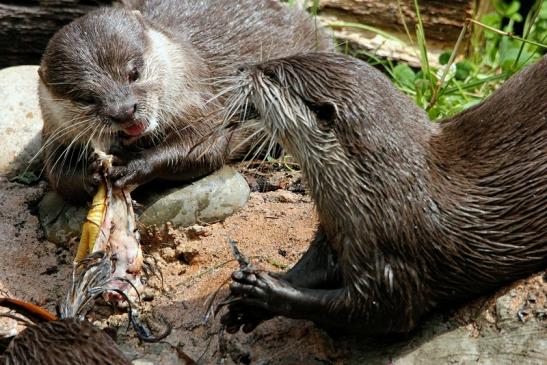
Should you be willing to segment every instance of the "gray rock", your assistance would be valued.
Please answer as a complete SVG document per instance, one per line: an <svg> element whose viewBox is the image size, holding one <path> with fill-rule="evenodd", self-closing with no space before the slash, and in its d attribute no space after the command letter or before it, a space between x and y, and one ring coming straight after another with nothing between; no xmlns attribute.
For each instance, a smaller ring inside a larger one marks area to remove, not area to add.
<svg viewBox="0 0 547 365"><path fill-rule="evenodd" d="M497 326L502 329L510 330L520 326L520 324L517 320L518 318L513 307L518 306L519 307L523 305L523 300L518 300L521 298L517 298L514 290L511 290L509 293L499 297L496 300L496 306ZM519 302L516 306L514 302Z"/></svg>
<svg viewBox="0 0 547 365"><path fill-rule="evenodd" d="M80 236L81 228L87 214L88 207L84 206L78 206L65 202L61 196L55 192L48 192L39 204L38 210L40 222L43 228L47 239L51 242L64 244L68 242L71 238Z"/></svg>
<svg viewBox="0 0 547 365"><path fill-rule="evenodd" d="M461 327L453 331L438 336L410 351L401 349L394 353L391 358L393 364L404 365L421 364L425 365L452 364L477 364L486 365L509 364L547 364L547 344L545 327L537 322L530 322L502 335L494 334L472 337L466 329ZM389 356L372 356L372 358L362 357L351 363L358 364L388 364Z"/></svg>
<svg viewBox="0 0 547 365"><path fill-rule="evenodd" d="M173 346L167 342L163 341L156 343L142 344L138 352L133 349L129 349L128 346L122 346L122 351L130 358L136 356L137 358L132 361L132 365L176 365L185 364L181 360L176 351L175 346Z"/></svg>
<svg viewBox="0 0 547 365"><path fill-rule="evenodd" d="M199 180L181 189L171 189L160 194L152 194L143 202L146 207L140 218L140 222L146 225L160 225L166 222L171 222L174 227L184 227L203 222L209 223L221 220L231 215L244 206L249 197L250 190L244 178L231 167L226 166L215 173Z"/></svg>
<svg viewBox="0 0 547 365"><path fill-rule="evenodd" d="M231 167L227 166L212 174L183 187L172 188L159 192L155 191L147 192L145 200L139 201L144 209L139 219L142 224L149 225L162 225L167 222L171 222L175 227L186 227L197 223L219 221L231 215L243 207L249 198L250 190L244 178ZM57 243L66 243L70 238L80 236L81 227L87 213L88 207L84 206L75 206L66 202L56 192L48 192L39 205L39 217L48 240Z"/></svg>
<svg viewBox="0 0 547 365"><path fill-rule="evenodd" d="M0 176L14 176L24 172L27 167L31 171L37 167L40 162L37 157L29 167L29 162L40 149L41 141L41 131L43 123L39 106L37 90L38 84L38 66L17 66L0 70L0 134L3 140L0 146Z"/></svg>

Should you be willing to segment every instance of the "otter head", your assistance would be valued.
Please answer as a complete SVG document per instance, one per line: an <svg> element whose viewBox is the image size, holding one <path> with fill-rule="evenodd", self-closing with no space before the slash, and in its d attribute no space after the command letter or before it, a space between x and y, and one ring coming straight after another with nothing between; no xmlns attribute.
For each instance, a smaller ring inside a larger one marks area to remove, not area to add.
<svg viewBox="0 0 547 365"><path fill-rule="evenodd" d="M58 139L70 142L80 139L93 145L105 145L98 142L119 138L126 142L131 142L145 135L153 135L162 131L167 126L170 115L196 102L194 94L190 93L182 100L173 96L184 94L184 88L192 89L188 80L191 64L187 53L181 52L168 36L149 25L139 12L117 9L101 9L83 16L64 27L53 36L44 52L39 72L41 80L39 90L45 123L45 132Z"/></svg>

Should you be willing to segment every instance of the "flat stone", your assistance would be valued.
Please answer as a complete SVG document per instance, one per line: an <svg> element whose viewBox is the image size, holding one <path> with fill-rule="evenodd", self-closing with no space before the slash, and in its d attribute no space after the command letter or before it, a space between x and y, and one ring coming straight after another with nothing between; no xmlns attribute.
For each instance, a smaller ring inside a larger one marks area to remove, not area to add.
<svg viewBox="0 0 547 365"><path fill-rule="evenodd" d="M496 300L496 307L497 325L499 329L506 330L512 330L515 328L520 326L522 324L517 320L518 318L517 313L518 309L524 305L524 298L519 298L514 290L511 290L509 293L499 297Z"/></svg>
<svg viewBox="0 0 547 365"><path fill-rule="evenodd" d="M243 177L231 167L226 166L216 172L182 188L170 189L159 194L152 193L143 203L145 208L140 219L141 223L147 225L160 225L170 221L174 227L187 227L197 223L210 223L222 220L231 215L243 207L249 198L250 190L248 185Z"/></svg>
<svg viewBox="0 0 547 365"><path fill-rule="evenodd" d="M545 338L546 332L544 325L538 321L530 321L529 323L521 324L510 331L500 333L496 331L490 332L481 331L481 335L473 336L464 326L439 334L423 336L419 334L413 337L412 341L399 343L385 346L361 345L351 357L347 364L385 365L390 364L402 365L475 364L485 365L508 364L522 364L531 365L547 363L547 342Z"/></svg>
<svg viewBox="0 0 547 365"><path fill-rule="evenodd" d="M139 218L139 222L145 225L156 225L160 226L168 222L172 223L174 227L186 227L199 223L220 221L233 214L244 206L249 198L250 190L243 176L231 167L226 166L212 174L185 186L166 189L160 191L154 190L143 192L141 187L138 202L143 205L143 210ZM79 236L88 210L88 206L78 206L65 202L61 196L54 192L48 192L39 205L39 217L47 238L51 242L63 244L68 242L70 238Z"/></svg>
<svg viewBox="0 0 547 365"><path fill-rule="evenodd" d="M88 207L84 206L73 205L65 201L60 195L52 191L47 193L39 204L38 209L40 222L44 230L45 235L48 241L60 244L65 244L71 239L80 235L82 225L87 215Z"/></svg>
<svg viewBox="0 0 547 365"><path fill-rule="evenodd" d="M38 101L37 89L38 85L38 66L16 66L0 70L0 134L2 138L0 145L0 176L16 176L27 170L32 171L38 167L41 162L39 158L34 159L29 166L29 162L38 152L41 145L41 132L43 123Z"/></svg>

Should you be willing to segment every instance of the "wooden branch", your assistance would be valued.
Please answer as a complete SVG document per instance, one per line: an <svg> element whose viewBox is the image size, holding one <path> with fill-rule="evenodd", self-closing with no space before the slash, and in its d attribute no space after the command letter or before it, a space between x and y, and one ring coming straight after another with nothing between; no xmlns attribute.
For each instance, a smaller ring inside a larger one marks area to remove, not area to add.
<svg viewBox="0 0 547 365"><path fill-rule="evenodd" d="M352 22L361 23L395 31L403 34L404 30L399 14L398 0L320 0L320 15L330 15L341 19L345 18ZM427 39L448 43L452 43L456 41L465 22L465 19L472 16L474 0L419 0L421 14ZM410 31L414 31L416 20L416 14L412 0L400 0L401 10Z"/></svg>
<svg viewBox="0 0 547 365"><path fill-rule="evenodd" d="M109 5L112 1L102 0L37 0L33 1L25 0L0 1L0 68L20 64L38 64L49 39L57 30L74 19L102 5Z"/></svg>

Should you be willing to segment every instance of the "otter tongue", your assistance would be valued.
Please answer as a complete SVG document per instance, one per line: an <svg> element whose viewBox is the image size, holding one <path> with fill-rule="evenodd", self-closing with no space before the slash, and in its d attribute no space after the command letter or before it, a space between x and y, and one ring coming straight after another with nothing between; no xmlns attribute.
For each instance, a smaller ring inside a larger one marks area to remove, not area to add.
<svg viewBox="0 0 547 365"><path fill-rule="evenodd" d="M138 136L144 132L145 128L144 123L140 122L136 122L124 129L124 132L129 135L132 136Z"/></svg>

